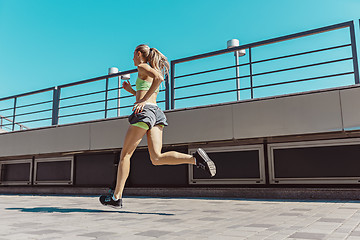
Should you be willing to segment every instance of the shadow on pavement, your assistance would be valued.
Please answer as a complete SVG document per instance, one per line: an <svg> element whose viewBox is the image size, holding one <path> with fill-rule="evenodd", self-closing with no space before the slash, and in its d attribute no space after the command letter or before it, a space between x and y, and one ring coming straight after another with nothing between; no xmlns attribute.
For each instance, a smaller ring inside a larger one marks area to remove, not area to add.
<svg viewBox="0 0 360 240"><path fill-rule="evenodd" d="M121 211L112 211L104 210L92 209L72 208L68 208L48 207L37 207L35 208L6 208L6 210L18 210L22 212L26 212L37 213L35 212L44 213L126 213L131 214L150 215L154 215L171 216L175 214L162 213L142 212Z"/></svg>

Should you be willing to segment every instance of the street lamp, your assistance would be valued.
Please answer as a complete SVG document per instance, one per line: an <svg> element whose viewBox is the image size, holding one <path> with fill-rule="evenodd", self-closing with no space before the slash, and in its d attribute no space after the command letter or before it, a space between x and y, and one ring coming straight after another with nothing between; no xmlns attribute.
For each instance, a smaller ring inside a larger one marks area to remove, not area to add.
<svg viewBox="0 0 360 240"><path fill-rule="evenodd" d="M118 100L117 104L118 103L117 109L118 109L117 114L118 118L120 115L120 105L121 89L122 85L121 84L121 79L125 80L129 80L130 78L130 74L126 74L118 76ZM115 67L110 67L112 68L109 68L108 72L109 76L111 74L115 74L121 72Z"/></svg>
<svg viewBox="0 0 360 240"><path fill-rule="evenodd" d="M246 54L246 50L244 49L240 49L242 50L235 51L234 56L235 56L236 72L236 79L237 95L237 99L239 102L240 98L240 83L239 66L239 57L243 56ZM239 46L239 40L237 39L232 39L227 41L227 49Z"/></svg>

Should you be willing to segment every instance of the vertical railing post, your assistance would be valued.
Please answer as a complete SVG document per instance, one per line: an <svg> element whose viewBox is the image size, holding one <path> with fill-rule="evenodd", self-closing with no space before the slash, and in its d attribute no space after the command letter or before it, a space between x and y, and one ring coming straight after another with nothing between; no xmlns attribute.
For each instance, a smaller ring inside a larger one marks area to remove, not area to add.
<svg viewBox="0 0 360 240"><path fill-rule="evenodd" d="M165 92L165 109L167 110L171 109L169 108L170 106L169 100L170 102L169 95L169 90L170 92L169 85L169 75L167 72L165 75L165 89L166 87Z"/></svg>
<svg viewBox="0 0 360 240"><path fill-rule="evenodd" d="M171 89L171 109L175 109L175 78L174 80L175 76L175 65L172 60L171 63L171 87L170 85Z"/></svg>
<svg viewBox="0 0 360 240"><path fill-rule="evenodd" d="M121 106L121 76L118 76L118 102L117 100L118 107L117 116L120 117L121 113L120 114Z"/></svg>
<svg viewBox="0 0 360 240"><path fill-rule="evenodd" d="M108 92L109 84L109 80L110 79L106 78L106 85L105 100L105 118L107 118L108 101Z"/></svg>
<svg viewBox="0 0 360 240"><path fill-rule="evenodd" d="M60 88L56 86L53 91L53 99L52 116L52 125L58 125L59 114L60 98L60 93L61 89Z"/></svg>
<svg viewBox="0 0 360 240"><path fill-rule="evenodd" d="M14 100L14 104L13 115L12 127L12 131L16 130L15 129L15 121L16 111L17 99L15 96Z"/></svg>
<svg viewBox="0 0 360 240"><path fill-rule="evenodd" d="M250 46L249 49L249 59L250 75L250 80L251 94L251 98L252 100L254 96L253 91L253 78L252 73L253 75L252 70L252 52Z"/></svg>
<svg viewBox="0 0 360 240"><path fill-rule="evenodd" d="M240 101L241 97L240 99L240 80L239 75L240 77L239 69L238 64L239 66L239 51L235 51L234 57L235 56L236 72L236 80L237 96L237 101Z"/></svg>
<svg viewBox="0 0 360 240"><path fill-rule="evenodd" d="M350 26L350 30L351 44L352 50L353 66L354 70L355 84L359 84L359 74L358 65L357 54L356 41L355 37L354 22L351 22Z"/></svg>

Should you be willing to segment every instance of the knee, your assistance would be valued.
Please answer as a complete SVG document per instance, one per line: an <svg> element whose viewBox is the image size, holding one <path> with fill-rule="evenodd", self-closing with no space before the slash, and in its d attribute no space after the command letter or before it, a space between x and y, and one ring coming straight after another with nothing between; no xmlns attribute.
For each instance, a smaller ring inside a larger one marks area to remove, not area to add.
<svg viewBox="0 0 360 240"><path fill-rule="evenodd" d="M125 164L129 164L130 162L130 160L131 156L124 156L120 158L119 163L121 165Z"/></svg>
<svg viewBox="0 0 360 240"><path fill-rule="evenodd" d="M151 154L150 159L152 163L152 164L156 166L161 165L160 159L160 155L156 154L157 155L152 155Z"/></svg>

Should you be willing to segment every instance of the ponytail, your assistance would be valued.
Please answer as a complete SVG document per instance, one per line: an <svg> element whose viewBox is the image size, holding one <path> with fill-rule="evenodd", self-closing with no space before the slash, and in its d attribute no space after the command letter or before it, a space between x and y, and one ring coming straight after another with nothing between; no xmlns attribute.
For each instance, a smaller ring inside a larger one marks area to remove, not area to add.
<svg viewBox="0 0 360 240"><path fill-rule="evenodd" d="M167 59L160 51L155 48L150 48L148 45L142 44L138 46L137 46L135 50L136 51L140 51L146 59L147 63L153 68L159 72L164 76L165 74L169 75L169 63Z"/></svg>

